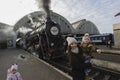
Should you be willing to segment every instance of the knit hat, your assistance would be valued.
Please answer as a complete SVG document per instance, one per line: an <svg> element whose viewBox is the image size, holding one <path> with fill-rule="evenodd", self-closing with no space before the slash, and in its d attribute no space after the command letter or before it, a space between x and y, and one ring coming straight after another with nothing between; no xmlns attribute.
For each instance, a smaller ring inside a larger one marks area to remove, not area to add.
<svg viewBox="0 0 120 80"><path fill-rule="evenodd" d="M18 66L19 65L15 64L11 66L11 71L15 69L16 70L18 70Z"/></svg>
<svg viewBox="0 0 120 80"><path fill-rule="evenodd" d="M89 36L89 33L85 33L84 36Z"/></svg>
<svg viewBox="0 0 120 80"><path fill-rule="evenodd" d="M70 46L71 43L77 43L77 40L75 38L71 37L67 37L68 46Z"/></svg>
<svg viewBox="0 0 120 80"><path fill-rule="evenodd" d="M86 43L90 42L90 38L86 36L83 36L82 41L82 43Z"/></svg>

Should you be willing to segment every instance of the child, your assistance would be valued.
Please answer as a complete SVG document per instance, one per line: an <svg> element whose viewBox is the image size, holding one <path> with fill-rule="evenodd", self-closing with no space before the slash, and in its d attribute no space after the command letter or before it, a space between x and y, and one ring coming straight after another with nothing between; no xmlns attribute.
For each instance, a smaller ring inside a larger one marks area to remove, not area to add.
<svg viewBox="0 0 120 80"><path fill-rule="evenodd" d="M92 43L89 37L89 34L87 33L83 36L82 40L81 45L80 45L83 51L83 55L85 58L85 63L90 63L91 62L91 58L92 52L102 53L101 52L101 50L95 47ZM90 69L87 69L85 70L86 78L85 80L90 80L89 75Z"/></svg>
<svg viewBox="0 0 120 80"><path fill-rule="evenodd" d="M20 74L17 70L18 70L18 65L15 64L11 66L12 67L8 69L7 78L6 80L22 80L22 78Z"/></svg>
<svg viewBox="0 0 120 80"><path fill-rule="evenodd" d="M86 53L83 53L83 55L85 58L85 63L91 63L91 57L88 52L84 52ZM90 80L89 74L91 70L91 68L87 68L86 70L85 68L85 77L86 75L85 80Z"/></svg>
<svg viewBox="0 0 120 80"><path fill-rule="evenodd" d="M80 44L85 43L89 43L90 41L89 34L87 33L86 32L82 38L82 43ZM86 40L87 39L89 40Z"/></svg>

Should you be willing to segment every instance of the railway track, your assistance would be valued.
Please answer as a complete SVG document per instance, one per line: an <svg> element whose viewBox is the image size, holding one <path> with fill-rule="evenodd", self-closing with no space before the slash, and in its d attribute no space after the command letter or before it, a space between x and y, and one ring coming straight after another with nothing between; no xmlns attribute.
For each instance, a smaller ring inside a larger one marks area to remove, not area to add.
<svg viewBox="0 0 120 80"><path fill-rule="evenodd" d="M120 80L120 72L115 72L117 71L110 70L106 68L104 68L97 66L93 66L93 68L91 72L90 73L91 80ZM70 75L71 75L71 70L70 66L68 66L66 61L61 61L61 58L59 61L58 59L56 60L46 61L49 63L54 66L58 68L64 72Z"/></svg>
<svg viewBox="0 0 120 80"><path fill-rule="evenodd" d="M112 71L108 69L97 66L93 66L93 68L90 74L91 79L94 80L120 80L120 72Z"/></svg>
<svg viewBox="0 0 120 80"><path fill-rule="evenodd" d="M116 71L105 68L98 66L93 66L93 68L91 72L90 73L91 80L120 80L120 72L116 72ZM70 75L71 75L71 68L69 65L68 67L67 60L64 58L60 59L56 59L48 61L47 62L52 65L66 73Z"/></svg>

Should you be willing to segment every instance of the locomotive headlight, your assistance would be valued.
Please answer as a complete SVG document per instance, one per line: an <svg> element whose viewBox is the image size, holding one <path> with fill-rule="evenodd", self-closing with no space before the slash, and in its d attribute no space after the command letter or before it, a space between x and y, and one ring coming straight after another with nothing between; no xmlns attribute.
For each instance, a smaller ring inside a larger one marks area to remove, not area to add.
<svg viewBox="0 0 120 80"><path fill-rule="evenodd" d="M52 46L54 46L54 43L49 44Z"/></svg>
<svg viewBox="0 0 120 80"><path fill-rule="evenodd" d="M58 35L59 31L60 30L56 27L55 26L51 27L50 31L52 35Z"/></svg>

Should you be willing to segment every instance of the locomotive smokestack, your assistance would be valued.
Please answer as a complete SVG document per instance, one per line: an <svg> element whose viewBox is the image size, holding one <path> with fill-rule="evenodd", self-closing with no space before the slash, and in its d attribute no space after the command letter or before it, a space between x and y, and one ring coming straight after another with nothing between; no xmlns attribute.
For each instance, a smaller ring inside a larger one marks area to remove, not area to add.
<svg viewBox="0 0 120 80"><path fill-rule="evenodd" d="M37 0L38 4L39 4L39 8L42 7L46 13L47 15L47 20L50 20L50 5L51 1L49 0Z"/></svg>

